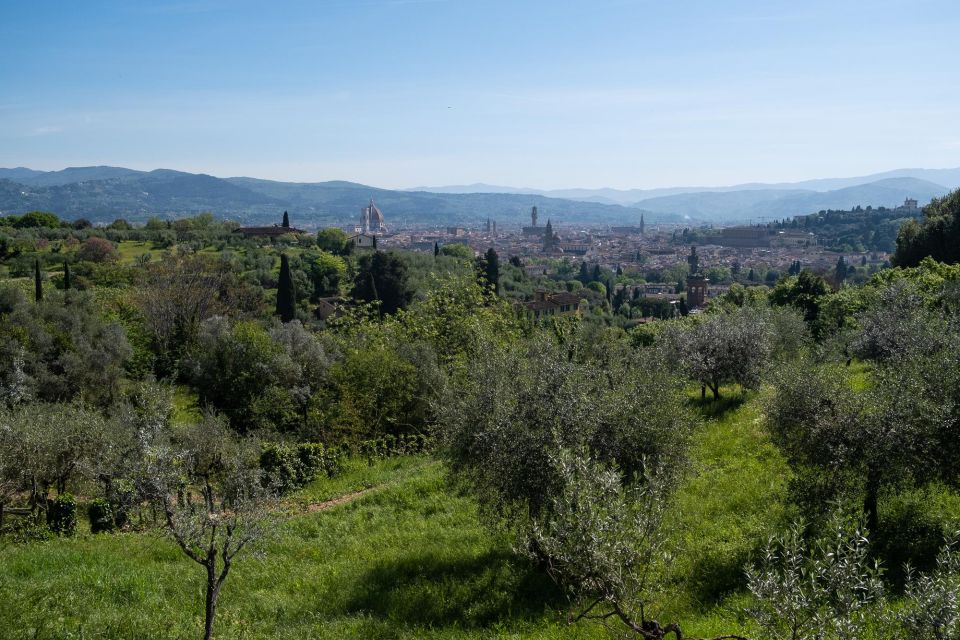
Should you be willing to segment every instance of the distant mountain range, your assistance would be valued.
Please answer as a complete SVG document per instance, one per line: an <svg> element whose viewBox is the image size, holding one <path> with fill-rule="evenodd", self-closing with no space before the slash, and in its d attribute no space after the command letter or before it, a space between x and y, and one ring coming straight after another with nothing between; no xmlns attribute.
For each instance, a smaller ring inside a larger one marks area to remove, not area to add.
<svg viewBox="0 0 960 640"><path fill-rule="evenodd" d="M960 186L960 169L903 169L854 178L834 178L775 184L750 183L724 187L682 187L646 190L587 189L537 190L480 184L400 190L388 190L345 181L294 183L242 177L226 178L162 169L147 172L118 167L73 167L49 173L26 168L0 169L0 213L7 214L36 210L51 211L68 219L82 217L105 222L121 216L135 222L153 215L170 216L208 211L248 223L275 221L283 210L289 210L298 226L347 225L358 219L360 208L373 198L392 224L479 224L489 217L503 224L527 223L531 206L538 206L542 217L567 226L579 224L637 224L642 214L647 222L730 223L778 219L829 209L849 209L856 206L896 207L909 197L923 204Z"/></svg>
<svg viewBox="0 0 960 640"><path fill-rule="evenodd" d="M295 224L302 226L343 225L358 221L361 208L373 198L386 215L388 224L481 224L488 217L502 223L527 223L531 207L538 206L543 217L568 226L573 224L636 223L644 213L647 221L678 222L682 219L672 214L653 214L634 207L577 201L532 194L443 194L386 190L350 182L291 183L247 178L222 178L162 169L147 172L115 167L77 167L44 173L20 167L0 170L0 213L10 214L36 210L51 211L67 219L84 217L94 221L110 221L120 216L136 222L154 215L165 216L192 214L208 211L246 223L262 223L279 220L282 211L289 210Z"/></svg>

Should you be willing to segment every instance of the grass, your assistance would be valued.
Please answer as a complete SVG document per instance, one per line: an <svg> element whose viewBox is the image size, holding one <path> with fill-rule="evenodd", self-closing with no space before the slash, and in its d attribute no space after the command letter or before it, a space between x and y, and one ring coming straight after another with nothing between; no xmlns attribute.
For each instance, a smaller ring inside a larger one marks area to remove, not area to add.
<svg viewBox="0 0 960 640"><path fill-rule="evenodd" d="M384 488L327 511L297 515L283 522L262 549L262 557L250 554L239 559L223 590L217 637L223 638L522 638L599 638L598 630L588 626L569 628L557 616L564 602L547 578L511 551L508 541L483 526L470 499L449 494L440 465L421 458L386 460L370 467L355 463L341 479L321 481L306 489L301 499L314 500L382 481ZM201 569L185 558L170 541L153 534L126 533L114 535L79 534L73 538L0 549L0 629L6 638L193 638L201 636L202 580Z"/></svg>
<svg viewBox="0 0 960 640"><path fill-rule="evenodd" d="M565 598L543 573L511 550L511 540L483 525L473 500L450 490L442 463L426 456L408 456L374 462L351 458L338 478L319 480L289 498L287 514L258 552L240 558L223 591L216 637L304 639L350 638L393 639L596 639L608 637L603 628L584 621L572 627L565 624ZM740 612L748 601L743 570L772 534L782 531L795 515L786 500L790 471L763 428L761 395L724 388L722 402L700 405L697 393L690 403L706 418L692 441L691 463L668 514L672 552L656 618L681 623L686 638L750 632ZM81 532L75 538L0 548L0 636L7 638L193 638L201 636L202 571L159 534L128 533L95 536ZM932 525L960 514L960 499L946 489L931 489L885 503L891 521L920 509ZM354 499L321 512L307 507L372 488ZM178 398L178 411L190 411L191 399ZM916 533L912 528L902 538L909 547Z"/></svg>
<svg viewBox="0 0 960 640"><path fill-rule="evenodd" d="M694 435L690 468L677 494L668 523L676 533L672 542L676 552L669 579L667 618L682 621L687 635L706 636L733 632L739 627L733 610L741 601L745 586L744 569L771 534L781 531L786 520L786 487L789 476L789 466L771 442L762 424L761 397L756 393L723 387L720 401L700 404L699 393L691 403L705 416L705 423Z"/></svg>
<svg viewBox="0 0 960 640"><path fill-rule="evenodd" d="M160 251L154 248L152 242L146 241L138 241L126 240L118 243L117 248L120 257L120 261L124 264L132 264L140 257L146 254L151 254L151 260L158 260Z"/></svg>

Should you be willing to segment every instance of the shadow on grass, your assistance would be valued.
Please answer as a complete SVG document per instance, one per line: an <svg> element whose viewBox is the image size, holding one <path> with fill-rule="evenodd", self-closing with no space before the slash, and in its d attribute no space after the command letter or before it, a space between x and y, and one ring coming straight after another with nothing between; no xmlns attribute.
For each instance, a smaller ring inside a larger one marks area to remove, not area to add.
<svg viewBox="0 0 960 640"><path fill-rule="evenodd" d="M730 594L742 591L747 587L746 567L749 562L759 556L762 545L758 544L754 550L745 549L733 554L709 554L702 557L692 564L685 581L687 590L701 611L707 610L720 603Z"/></svg>
<svg viewBox="0 0 960 640"><path fill-rule="evenodd" d="M751 396L748 392L742 391L734 391L722 390L720 399L714 400L712 395L709 391L705 400L701 400L700 396L688 399L687 404L690 408L698 412L704 417L708 419L721 419L731 412L738 410ZM722 391L726 391L725 395Z"/></svg>
<svg viewBox="0 0 960 640"><path fill-rule="evenodd" d="M479 627L510 620L529 620L542 616L545 608L564 609L566 602L561 591L548 577L529 562L505 550L488 552L476 557L452 558L429 554L415 555L383 562L358 581L358 589L347 599L346 608L350 613L365 613L408 624L423 626L441 626L454 623L464 627Z"/></svg>

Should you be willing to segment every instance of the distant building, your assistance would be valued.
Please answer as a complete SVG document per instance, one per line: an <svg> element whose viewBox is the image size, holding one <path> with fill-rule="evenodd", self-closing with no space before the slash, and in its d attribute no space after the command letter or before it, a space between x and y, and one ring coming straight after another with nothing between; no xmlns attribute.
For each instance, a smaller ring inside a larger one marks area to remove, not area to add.
<svg viewBox="0 0 960 640"><path fill-rule="evenodd" d="M692 310L704 307L707 298L709 281L703 274L700 269L699 262L699 258L696 252L696 247L692 245L690 254L687 259L689 267L689 274L686 280L686 288L687 294L686 301L687 307Z"/></svg>
<svg viewBox="0 0 960 640"><path fill-rule="evenodd" d="M354 249L367 250L371 250L377 248L376 237L375 235L363 233L359 233L349 237Z"/></svg>
<svg viewBox="0 0 960 640"><path fill-rule="evenodd" d="M537 290L534 295L534 300L522 304L527 312L537 319L547 317L579 314L580 296L574 293L566 292L551 293L544 290Z"/></svg>
<svg viewBox="0 0 960 640"><path fill-rule="evenodd" d="M285 210L283 219L284 223L279 225L251 227L241 227L233 231L245 237L264 237L273 238L288 234L300 234L305 233L305 231L289 226L289 217Z"/></svg>
<svg viewBox="0 0 960 640"><path fill-rule="evenodd" d="M771 242L771 235L769 230L765 227L743 226L745 227L728 227L720 230L720 235L712 239L713 242L722 246L748 248L769 247Z"/></svg>
<svg viewBox="0 0 960 640"><path fill-rule="evenodd" d="M907 198L902 206L897 209L901 211L909 213L915 213L919 210L918 203L916 199Z"/></svg>
<svg viewBox="0 0 960 640"><path fill-rule="evenodd" d="M456 237L462 237L467 235L466 229L461 227L446 227L446 233L451 236Z"/></svg>
<svg viewBox="0 0 960 640"><path fill-rule="evenodd" d="M538 216L538 210L536 206L533 206L531 212L531 226L526 226L522 228L522 236L537 237L542 238L546 232L546 228L537 226Z"/></svg>
<svg viewBox="0 0 960 640"><path fill-rule="evenodd" d="M360 224L355 229L358 234L381 234L387 231L383 214L375 204L371 198L368 206L362 208Z"/></svg>

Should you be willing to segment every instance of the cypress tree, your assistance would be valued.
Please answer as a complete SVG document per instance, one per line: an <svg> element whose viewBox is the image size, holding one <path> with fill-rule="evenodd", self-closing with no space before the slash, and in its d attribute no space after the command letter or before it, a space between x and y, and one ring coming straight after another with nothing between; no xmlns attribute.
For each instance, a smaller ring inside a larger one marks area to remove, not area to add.
<svg viewBox="0 0 960 640"><path fill-rule="evenodd" d="M579 275L578 277L579 281L585 285L590 282L590 273L587 264L584 260L581 264Z"/></svg>
<svg viewBox="0 0 960 640"><path fill-rule="evenodd" d="M64 265L64 290L69 291L71 287L71 278L70 274L69 263L65 262Z"/></svg>
<svg viewBox="0 0 960 640"><path fill-rule="evenodd" d="M374 250L377 250L377 237L375 236L373 236L373 241L372 245Z"/></svg>
<svg viewBox="0 0 960 640"><path fill-rule="evenodd" d="M491 247L486 253L485 258L485 276L489 284L493 286L495 295L499 295L499 257L495 249Z"/></svg>
<svg viewBox="0 0 960 640"><path fill-rule="evenodd" d="M287 254L281 254L281 261L277 292L276 313L284 323L292 321L296 315L296 303L294 286L290 269Z"/></svg>
<svg viewBox="0 0 960 640"><path fill-rule="evenodd" d="M38 258L35 262L35 301L40 302L43 297L43 290L41 273L40 268L39 261Z"/></svg>
<svg viewBox="0 0 960 640"><path fill-rule="evenodd" d="M434 249L434 257L438 256L440 251L438 242L436 241L435 240Z"/></svg>
<svg viewBox="0 0 960 640"><path fill-rule="evenodd" d="M285 228L289 228L290 226L289 218L287 210L283 212L282 227Z"/></svg>

